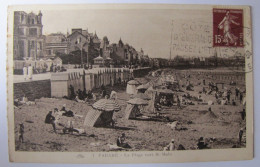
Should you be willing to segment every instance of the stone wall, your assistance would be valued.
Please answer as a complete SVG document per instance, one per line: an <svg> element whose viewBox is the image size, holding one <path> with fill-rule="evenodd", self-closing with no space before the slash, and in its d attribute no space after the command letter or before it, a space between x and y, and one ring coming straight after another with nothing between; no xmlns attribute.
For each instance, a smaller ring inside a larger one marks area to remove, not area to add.
<svg viewBox="0 0 260 167"><path fill-rule="evenodd" d="M50 80L41 80L39 81L32 81L28 82L14 83L14 99L18 98L21 100L24 94L28 99L28 100L33 101L42 97L51 97L51 84Z"/></svg>

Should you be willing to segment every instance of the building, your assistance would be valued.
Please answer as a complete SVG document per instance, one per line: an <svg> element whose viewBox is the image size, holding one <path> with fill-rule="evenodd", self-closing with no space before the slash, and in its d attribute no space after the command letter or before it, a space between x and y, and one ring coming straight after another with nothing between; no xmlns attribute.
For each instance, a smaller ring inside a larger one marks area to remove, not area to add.
<svg viewBox="0 0 260 167"><path fill-rule="evenodd" d="M94 35L94 36L90 38L90 43L93 48L94 49L98 51L100 50L101 42L96 33L96 31Z"/></svg>
<svg viewBox="0 0 260 167"><path fill-rule="evenodd" d="M105 64L104 60L105 59L100 56L99 56L95 58L94 59L93 69L94 68L104 67L104 62Z"/></svg>
<svg viewBox="0 0 260 167"><path fill-rule="evenodd" d="M131 63L131 58L133 58L133 52L134 54L133 49L134 51L133 47L128 44L124 44L122 40L121 41L121 37L118 43L119 44L112 44L111 47L111 57L117 66L118 65L130 65Z"/></svg>
<svg viewBox="0 0 260 167"><path fill-rule="evenodd" d="M61 33L52 33L54 34L47 35L45 41L45 53L46 57L51 58L55 57L57 54L58 53L68 54L68 44L69 44L67 39L65 35Z"/></svg>
<svg viewBox="0 0 260 167"><path fill-rule="evenodd" d="M14 14L14 39L13 56L14 60L18 60L29 59L35 60L40 58L44 56L43 49L44 51L44 42L45 38L42 34L42 27L43 29L42 20L42 14L40 10L38 14L35 14L32 12L28 14L26 12L22 11L15 11Z"/></svg>
<svg viewBox="0 0 260 167"><path fill-rule="evenodd" d="M108 38L105 36L104 36L102 41L101 42L100 48L100 52L102 56L102 57L106 59L106 58L110 58L111 47L110 49L110 47Z"/></svg>
<svg viewBox="0 0 260 167"><path fill-rule="evenodd" d="M82 50L81 49L86 51L87 52L88 52L91 38L91 34L88 33L87 30L83 30L80 28L76 29L72 29L72 30L71 34L67 36L68 40L68 51L71 52L78 50Z"/></svg>

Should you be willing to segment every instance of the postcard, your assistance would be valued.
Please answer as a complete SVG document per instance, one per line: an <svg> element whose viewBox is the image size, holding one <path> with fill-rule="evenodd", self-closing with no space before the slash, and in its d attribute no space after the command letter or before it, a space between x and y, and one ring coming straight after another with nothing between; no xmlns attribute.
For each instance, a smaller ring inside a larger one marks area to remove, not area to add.
<svg viewBox="0 0 260 167"><path fill-rule="evenodd" d="M251 14L249 6L193 5L153 4L84 4L80 5L26 5L8 6L7 71L9 156L10 162L43 163L159 163L214 161L249 160L253 158L253 64Z"/></svg>

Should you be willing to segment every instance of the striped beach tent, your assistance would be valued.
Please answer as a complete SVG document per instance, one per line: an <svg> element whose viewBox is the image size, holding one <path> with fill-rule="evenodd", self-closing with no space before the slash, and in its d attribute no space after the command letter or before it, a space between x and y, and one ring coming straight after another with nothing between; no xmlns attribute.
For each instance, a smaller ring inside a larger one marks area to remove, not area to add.
<svg viewBox="0 0 260 167"><path fill-rule="evenodd" d="M92 107L95 109L103 111L114 111L116 112L120 110L121 109L120 107L114 100L110 99L100 99L100 100L93 104Z"/></svg>
<svg viewBox="0 0 260 167"><path fill-rule="evenodd" d="M109 99L100 99L100 100L93 104L92 107L93 107L87 114L84 121L84 126L87 127L100 127L108 125L112 122L113 122L113 113L118 111L121 109L119 105L113 100Z"/></svg>

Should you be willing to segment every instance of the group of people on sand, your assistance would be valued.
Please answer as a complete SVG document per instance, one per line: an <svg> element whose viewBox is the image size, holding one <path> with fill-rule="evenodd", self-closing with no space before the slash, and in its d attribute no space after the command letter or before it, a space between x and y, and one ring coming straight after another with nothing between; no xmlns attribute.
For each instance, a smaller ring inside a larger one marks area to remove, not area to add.
<svg viewBox="0 0 260 167"><path fill-rule="evenodd" d="M83 91L79 89L78 89L75 93L74 88L71 84L69 88L70 92L70 96L69 99L71 100L75 100L77 102L84 103L88 103L90 101L94 101L94 103L97 99L97 97L91 90L87 91L86 91L85 87ZM109 95L104 85L103 86L102 84L101 89L99 96L102 98L104 98L108 96L112 99L117 99L117 92L113 91L112 90L110 94Z"/></svg>
<svg viewBox="0 0 260 167"><path fill-rule="evenodd" d="M66 104L65 103L59 111L58 108L54 108L54 113L53 111L49 111L45 118L45 123L47 124L51 124L53 129L54 133L57 133L56 128L58 125L63 126L63 133L67 132L73 132L77 130L73 128L74 121L72 119L68 119L70 118L75 116L75 115L71 110L67 110L66 108ZM67 124L64 124L60 122L60 120L62 116L67 117Z"/></svg>
<svg viewBox="0 0 260 167"><path fill-rule="evenodd" d="M224 91L220 91L216 83L210 81L208 84L209 88L209 90L206 90L205 86L200 93L204 93L210 95L214 92L215 92L214 96L218 104L225 105L230 104L236 106L238 102L236 101L239 101L241 105L242 104L245 97L244 98L245 91L241 91L238 87L235 87L235 91L233 93L231 89L232 88L227 89L226 87ZM204 85L206 85L205 81L206 82L204 78L203 82ZM231 98L232 96L232 94L236 95L233 97L235 98Z"/></svg>
<svg viewBox="0 0 260 167"><path fill-rule="evenodd" d="M197 141L196 145L194 145L196 146L192 148L195 149L200 149L198 150L205 149L209 149L211 148L209 143L215 142L217 139L213 137L213 138L204 139L204 137L200 137ZM185 147L182 145L181 144L176 147L175 140L173 139L171 139L170 143L166 146L164 147L163 151L168 151L181 150L185 150ZM239 138L238 143L240 146L242 142L243 132L244 131L242 127L239 131L239 136L238 134Z"/></svg>
<svg viewBox="0 0 260 167"><path fill-rule="evenodd" d="M20 101L19 98L15 99L14 100L14 107L16 108L20 108L18 107L25 104L26 105L30 105L37 104L33 101L29 101L27 96L26 97L25 93L21 99Z"/></svg>
<svg viewBox="0 0 260 167"><path fill-rule="evenodd" d="M230 104L235 106L237 105L237 101L239 101L241 105L242 104L244 97L244 92L240 91L239 88L236 87L235 90L235 98L232 98L232 100L231 100L231 96L233 93L231 89L228 89L223 92L219 92L221 91L215 93L215 97L217 102L220 104L225 105Z"/></svg>
<svg viewBox="0 0 260 167"><path fill-rule="evenodd" d="M69 86L70 94L69 99L71 100L75 100L77 102L82 102L84 103L91 99L95 101L96 100L96 96L91 90L87 91L85 87L82 92L81 88L80 90L79 88L75 93L74 87L71 85Z"/></svg>
<svg viewBox="0 0 260 167"><path fill-rule="evenodd" d="M181 144L178 145L178 147L176 147L176 144L174 139L172 138L169 144L164 147L163 150L164 151L168 151L181 150L185 150L185 147Z"/></svg>
<svg viewBox="0 0 260 167"><path fill-rule="evenodd" d="M163 151L168 151L181 150L185 150L185 147L181 144L178 145L178 147L176 147L175 140L173 139L171 139L170 143L165 147L164 147ZM197 145L196 143L195 149L208 149L209 147L208 148L208 143L206 142L205 141L203 137L200 137L198 140Z"/></svg>

